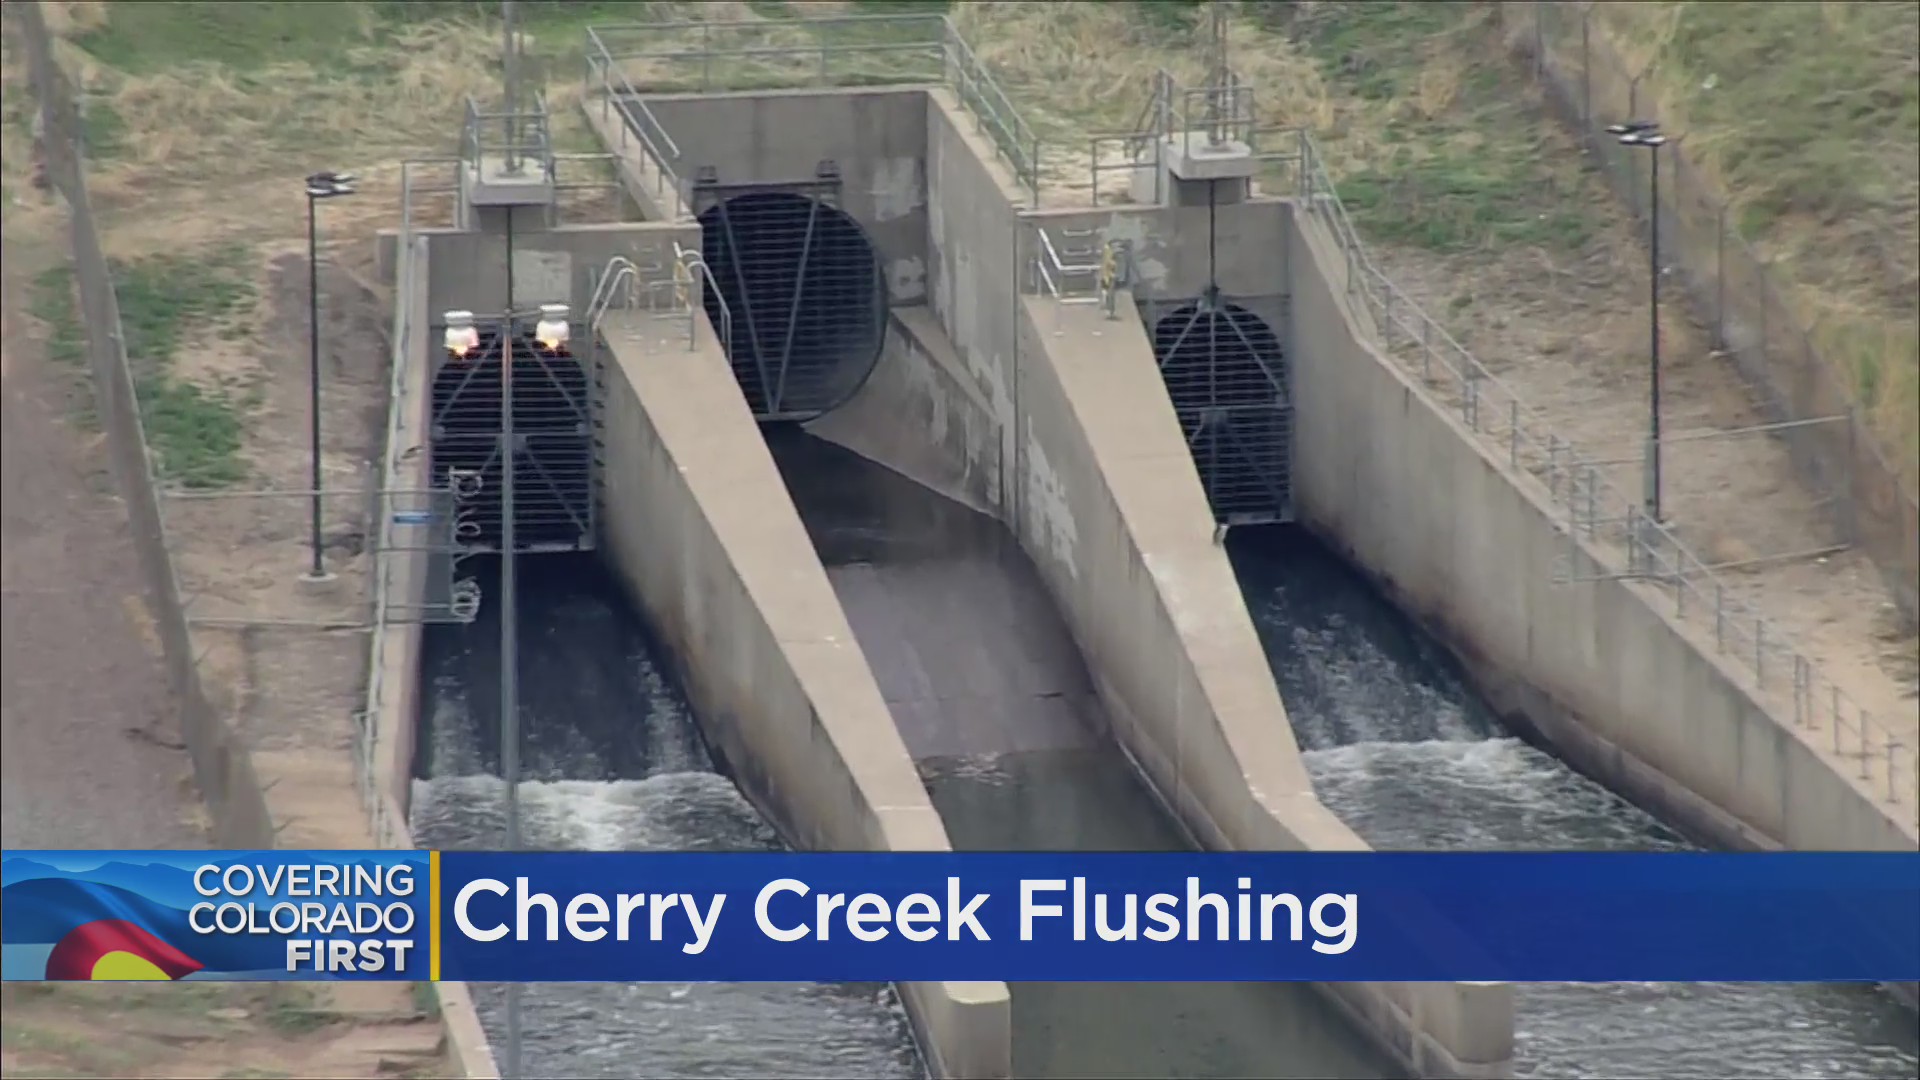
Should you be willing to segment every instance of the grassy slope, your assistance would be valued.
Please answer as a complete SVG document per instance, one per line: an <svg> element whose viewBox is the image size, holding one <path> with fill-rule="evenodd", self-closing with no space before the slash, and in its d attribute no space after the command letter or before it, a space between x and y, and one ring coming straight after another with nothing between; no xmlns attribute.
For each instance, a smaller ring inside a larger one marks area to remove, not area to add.
<svg viewBox="0 0 1920 1080"><path fill-rule="evenodd" d="M1322 136L1335 163L1335 180L1356 224L1374 239L1452 255L1490 252L1519 244L1561 252L1578 251L1593 238L1592 187L1583 182L1580 160L1533 116L1530 100L1514 93L1513 72L1486 57L1490 14L1482 7L1443 3L1334 3L1297 6L1269 25L1290 37L1319 68L1337 105L1335 123Z"/></svg>
<svg viewBox="0 0 1920 1080"><path fill-rule="evenodd" d="M1915 268L1920 249L1920 4L1668 3L1597 4L1594 24L1637 68L1657 59L1648 80L1670 129L1680 132L1732 209L1731 218L1770 260L1822 353L1864 407L1891 460L1906 463L1910 485L1920 456L1920 356ZM1548 122L1501 47L1491 5L1463 3L1321 2L1239 5L1232 34L1232 62L1257 85L1264 119L1314 128L1355 222L1374 240L1459 257L1533 248L1568 257L1590 243L1603 194L1567 132ZM1170 3L1034 5L981 3L955 9L967 36L1044 136L1131 124L1146 78L1158 64L1195 77L1204 47L1197 4Z"/></svg>
<svg viewBox="0 0 1920 1080"><path fill-rule="evenodd" d="M1737 222L1789 274L1804 314L1902 458L1914 459L1920 365L1914 346L1919 97L1915 78L1917 4L1666 3L1599 4L1594 23L1635 65L1658 59L1649 82L1672 125L1731 196ZM90 121L107 186L179 181L275 156L357 160L448 148L466 93L490 94L498 79L496 5L458 2L411 4L366 0L334 4L217 3L72 5L68 28L95 94ZM1317 3L1243 5L1233 27L1233 61L1257 83L1267 118L1315 128L1358 224L1375 239L1458 255L1521 245L1570 252L1589 241L1592 191L1566 141L1547 130L1491 48L1486 4ZM1204 51L1196 4L1175 2L1060 4L971 3L951 7L970 39L1044 137L1130 125L1154 66L1197 76ZM563 107L574 93L582 26L634 18L634 4L538 1L521 5L534 55L527 76ZM940 2L644 4L682 18L940 11Z"/></svg>
<svg viewBox="0 0 1920 1080"><path fill-rule="evenodd" d="M1771 261L1821 351L1872 414L1877 430L1909 468L1920 454L1920 131L1920 3L1637 2L1597 4L1592 26L1635 72L1644 70L1654 103L1669 128L1685 134L1688 154L1718 187L1741 234Z"/></svg>
<svg viewBox="0 0 1920 1080"><path fill-rule="evenodd" d="M496 84L498 36L476 3L132 3L44 5L65 63L85 90L91 184L97 200L165 204L173 194L203 195L218 185L323 161L352 167L401 152L446 152L455 136L465 94ZM180 377L173 361L205 329L229 340L245 339L254 300L254 252L214 243L114 267L147 430L162 475L189 488L227 487L246 481L245 428L261 389ZM580 27L620 15L616 4L525 4L532 52L528 81L537 86L561 69L576 71ZM85 358L69 271L62 267L41 276L33 289L31 313L44 325L52 358L76 366ZM11 194L25 161L32 104L28 94L11 92L25 74L10 52L3 112Z"/></svg>
<svg viewBox="0 0 1920 1080"><path fill-rule="evenodd" d="M156 453L159 475L188 488L205 489L236 485L247 477L242 455L245 416L258 401L260 388L200 384L174 376L171 362L204 328L230 340L249 337L253 330L241 320L255 297L246 271L252 253L243 247L206 252L202 257L162 257L114 267L116 291L148 439ZM85 362L85 342L79 323L71 269L61 266L43 274L35 281L30 312L48 328L48 355L57 363L78 367Z"/></svg>

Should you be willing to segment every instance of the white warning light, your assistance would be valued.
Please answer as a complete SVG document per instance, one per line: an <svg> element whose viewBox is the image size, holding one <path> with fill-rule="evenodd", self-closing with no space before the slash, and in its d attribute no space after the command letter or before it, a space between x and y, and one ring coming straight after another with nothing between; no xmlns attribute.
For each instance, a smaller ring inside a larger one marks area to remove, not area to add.
<svg viewBox="0 0 1920 1080"><path fill-rule="evenodd" d="M568 343L570 335L570 327L568 322L569 308L564 304L545 304L540 307L540 320L536 326L535 335L537 341L549 351L557 351Z"/></svg>
<svg viewBox="0 0 1920 1080"><path fill-rule="evenodd" d="M447 351L453 358L464 359L480 347L480 335L474 324L474 314L470 311L447 311L444 317L446 325L444 344Z"/></svg>

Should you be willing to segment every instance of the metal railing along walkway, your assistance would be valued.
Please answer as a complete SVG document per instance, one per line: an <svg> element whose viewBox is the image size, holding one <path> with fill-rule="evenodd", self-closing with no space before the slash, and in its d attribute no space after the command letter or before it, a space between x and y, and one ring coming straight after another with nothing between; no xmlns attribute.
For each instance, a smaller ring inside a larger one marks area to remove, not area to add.
<svg viewBox="0 0 1920 1080"><path fill-rule="evenodd" d="M1158 148L1166 136L1193 131L1244 142L1325 227L1344 258L1344 291L1366 314L1381 349L1447 394L1472 432L1499 445L1509 466L1541 481L1570 549L1556 576L1563 582L1629 578L1665 589L1681 619L1714 651L1734 661L1762 700L1773 703L1799 731L1857 766L1857 774L1884 803L1910 805L1920 791L1915 752L1823 675L1783 631L1741 600L1667 525L1647 519L1633 498L1606 481L1600 462L1583 454L1385 276L1368 255L1308 131L1258 125L1253 89L1229 71L1202 87L1185 89L1164 71L1157 73L1137 131L1093 137L1090 158L1095 200L1102 171L1158 165ZM588 30L588 99L620 111L626 126L647 145L670 184L678 185L679 150L646 107L627 71L644 67L647 93L800 86L936 83L952 88L1038 207L1044 146L948 17L872 15L824 19L659 23L598 27ZM1087 276L1089 269L1042 232L1034 289L1066 300L1062 277ZM1583 571L1582 539L1610 563ZM1103 163L1102 150L1118 145L1120 163Z"/></svg>
<svg viewBox="0 0 1920 1080"><path fill-rule="evenodd" d="M1785 710L1784 718L1838 758L1851 760L1877 800L1894 805L1912 805L1920 789L1914 751L1825 677L1784 632L1743 601L1667 526L1643 514L1638 497L1619 491L1606 480L1602 465L1553 432L1543 417L1398 288L1372 263L1310 137L1303 132L1300 198L1325 227L1344 257L1344 288L1349 300L1363 309L1383 351L1418 372L1427 385L1447 390L1471 432L1502 447L1508 465L1542 481L1570 549L1556 577L1565 582L1631 578L1666 590L1675 613L1721 655L1735 662L1760 699ZM1580 540L1617 558L1582 575Z"/></svg>
<svg viewBox="0 0 1920 1080"><path fill-rule="evenodd" d="M641 94L850 85L941 84L954 92L1038 207L1043 149L1041 141L946 15L857 15L807 19L629 23L594 26L586 30L586 102L618 117L658 165L657 193L672 189L688 202L679 147L647 106ZM636 86L632 72L646 71Z"/></svg>

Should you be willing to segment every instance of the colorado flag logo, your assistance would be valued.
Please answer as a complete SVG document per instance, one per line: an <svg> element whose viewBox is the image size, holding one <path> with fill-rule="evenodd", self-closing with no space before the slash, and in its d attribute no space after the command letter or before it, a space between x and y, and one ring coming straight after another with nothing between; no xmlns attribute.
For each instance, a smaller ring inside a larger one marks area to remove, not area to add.
<svg viewBox="0 0 1920 1080"><path fill-rule="evenodd" d="M0 890L0 976L9 981L172 981L203 973L231 978L271 972L283 966L274 943L242 937L213 937L193 933L188 912L194 901L189 870L173 864L91 860L91 865L10 855L0 866L6 884Z"/></svg>

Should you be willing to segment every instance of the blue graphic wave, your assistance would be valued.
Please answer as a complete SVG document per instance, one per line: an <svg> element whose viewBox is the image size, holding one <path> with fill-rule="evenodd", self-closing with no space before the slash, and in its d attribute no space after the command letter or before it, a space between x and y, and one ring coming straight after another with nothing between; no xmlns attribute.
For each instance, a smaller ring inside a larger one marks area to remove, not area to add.
<svg viewBox="0 0 1920 1080"><path fill-rule="evenodd" d="M13 856L0 861L0 879L9 885L42 879L75 880L107 885L131 891L149 899L183 909L203 899L193 890L193 871L199 867L209 865L224 868L230 865L249 865L262 860L248 857L208 859L204 853L185 853L175 858L163 860L147 859L137 862L122 859L90 860L85 864L62 865L71 860L52 857Z"/></svg>
<svg viewBox="0 0 1920 1080"><path fill-rule="evenodd" d="M275 936L200 934L192 931L188 910L162 903L118 886L59 877L41 877L10 883L0 890L0 945L53 946L79 925L108 918L133 922L201 964L207 972L234 973L285 969L285 940Z"/></svg>

